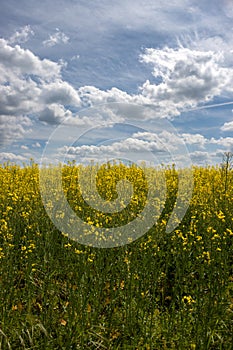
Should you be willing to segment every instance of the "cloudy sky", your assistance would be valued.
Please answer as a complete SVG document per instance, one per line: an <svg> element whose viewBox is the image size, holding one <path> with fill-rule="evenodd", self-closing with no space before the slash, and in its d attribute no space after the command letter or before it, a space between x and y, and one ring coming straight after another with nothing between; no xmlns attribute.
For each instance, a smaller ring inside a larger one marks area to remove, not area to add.
<svg viewBox="0 0 233 350"><path fill-rule="evenodd" d="M78 162L90 160L121 158L136 161L143 160L161 162L169 158L186 163L189 158L193 164L213 164L221 162L222 152L233 150L233 0L216 1L174 0L167 2L160 0L127 0L114 2L105 0L27 1L9 0L1 3L0 25L0 161L26 162L32 157L36 162L74 159Z"/></svg>

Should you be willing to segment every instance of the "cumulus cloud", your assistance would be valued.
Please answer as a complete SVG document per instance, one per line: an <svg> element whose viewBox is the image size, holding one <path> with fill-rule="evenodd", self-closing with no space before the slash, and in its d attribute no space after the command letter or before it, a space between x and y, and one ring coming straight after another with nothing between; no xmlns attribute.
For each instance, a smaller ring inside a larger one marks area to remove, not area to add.
<svg viewBox="0 0 233 350"><path fill-rule="evenodd" d="M69 38L66 34L59 30L59 28L56 28L56 32L53 34L49 35L49 38L47 40L43 41L43 45L49 47L51 47L58 44L67 44L69 42Z"/></svg>
<svg viewBox="0 0 233 350"><path fill-rule="evenodd" d="M129 137L129 138L118 142L114 142L109 145L98 145L100 146L92 145L84 145L76 147L72 146L67 146L63 147L60 151L64 154L69 153L67 154L80 156L82 157L87 156L91 157L102 156L119 156L123 153L132 152L164 152L164 146L160 142L152 141L151 142Z"/></svg>
<svg viewBox="0 0 233 350"><path fill-rule="evenodd" d="M98 104L107 103L120 102L131 103L136 102L134 98L130 95L125 92L114 87L106 91L97 88L93 86L84 86L78 89L79 96L84 107L85 106L92 106Z"/></svg>
<svg viewBox="0 0 233 350"><path fill-rule="evenodd" d="M232 151L233 149L233 137L220 137L219 139L211 138L209 141L210 144L213 144L224 147L226 151Z"/></svg>
<svg viewBox="0 0 233 350"><path fill-rule="evenodd" d="M202 135L198 134L181 134L180 136L187 145L195 145L195 147L198 147L202 150L198 150L190 154L194 154L194 158L200 155L205 155L206 151L208 153L211 148L212 152L215 149L212 147L222 147L221 153L222 152L232 150L233 150L233 138L231 137L224 137L216 138L212 137L210 138L206 138ZM217 156L217 149L213 155Z"/></svg>
<svg viewBox="0 0 233 350"><path fill-rule="evenodd" d="M60 155L64 155L69 158L76 157L83 160L97 159L102 160L108 158L121 158L130 159L137 162L140 159L151 160L154 162L170 161L174 157L178 160L179 155L183 156L184 148L184 142L181 136L177 134L164 130L157 133L147 132L137 132L126 138L119 141L109 140L109 144L103 144L97 145L94 143L90 145L85 144L80 146L65 146L59 149Z"/></svg>
<svg viewBox="0 0 233 350"><path fill-rule="evenodd" d="M200 147L200 148L204 148L204 147L206 143L206 139L203 135L199 134L197 134L183 133L181 136L183 140L186 144L192 145L196 145Z"/></svg>
<svg viewBox="0 0 233 350"><path fill-rule="evenodd" d="M180 158L182 164L184 145L193 145L198 148L189 152L189 156L193 164L210 164L214 158L217 159L224 151L233 151L233 138L230 137L217 139L213 138L208 139L199 134L180 134L180 135L167 131L163 131L157 134L149 132L141 132L133 133L132 136L120 141L114 141L110 144L104 145L105 144L97 145L93 144L89 145L73 146L65 146L59 150L61 155L65 156L68 158L76 157L84 161L96 159L94 160L99 160L115 158L124 158L131 157L135 160L140 159L153 159L152 153L156 155L158 163L165 161L171 162L174 156L176 160Z"/></svg>
<svg viewBox="0 0 233 350"><path fill-rule="evenodd" d="M233 131L233 121L229 122L224 123L224 125L222 125L221 130L224 131Z"/></svg>
<svg viewBox="0 0 233 350"><path fill-rule="evenodd" d="M77 91L68 83L62 80L61 75L62 63L53 61L46 59L41 59L29 50L23 48L18 45L12 47L5 39L0 39L0 110L1 144L7 143L23 136L30 125L30 115L38 115L40 119L48 123L59 123L63 117L67 117L71 115L70 110L64 106L68 105L72 105L76 106L80 105L80 99Z"/></svg>
<svg viewBox="0 0 233 350"><path fill-rule="evenodd" d="M169 145L170 152L171 150L175 151L178 147L179 145L183 145L183 141L181 137L179 135L169 131L165 130L162 131L157 133L146 132L142 132L134 133L131 137L138 139L138 138L144 140L148 142L156 142L161 145L160 148L165 148Z"/></svg>
<svg viewBox="0 0 233 350"><path fill-rule="evenodd" d="M20 43L24 43L28 41L30 37L34 35L34 31L32 30L30 25L27 25L23 27L18 31L17 31L8 39L8 43L11 44Z"/></svg>
<svg viewBox="0 0 233 350"><path fill-rule="evenodd" d="M39 120L42 121L43 121L49 124L57 124L61 123L64 119L64 118L68 118L72 116L72 112L68 110L65 109L63 105L59 104L51 104L50 106L45 108L39 115Z"/></svg>
<svg viewBox="0 0 233 350"><path fill-rule="evenodd" d="M84 127L86 128L87 126L92 127L98 122L99 123L103 126L104 122L103 123L100 117L98 120L98 116L80 116L77 112L76 114L72 113L69 109L64 108L64 106L60 104L51 104L39 113L38 116L39 120L48 124L55 125L60 124L68 126L80 127Z"/></svg>
<svg viewBox="0 0 233 350"><path fill-rule="evenodd" d="M180 166L187 166L187 153L185 150L185 146L182 137L174 133L164 130L158 133L144 132L131 133L133 134L131 136L119 141L109 140L109 144L86 144L78 146L64 146L60 148L58 157L64 159L64 157L68 159L76 159L80 162L87 162L93 160L101 162L111 159L127 159L138 164L143 160L159 165L159 164L166 163L170 164L174 162Z"/></svg>
<svg viewBox="0 0 233 350"><path fill-rule="evenodd" d="M13 153L9 152L0 152L0 161L3 162L11 161L12 162L22 161L26 161L26 158L25 157L21 155L17 155Z"/></svg>
<svg viewBox="0 0 233 350"><path fill-rule="evenodd" d="M148 79L143 85L141 89L142 95L150 99L151 103L159 104L165 107L165 112L171 114L176 110L177 111L210 101L216 96L220 95L224 91L232 91L233 69L225 67L223 63L224 57L220 52L191 50L191 49L181 47L177 49L170 48L158 49L149 48L145 50L145 53L141 55L141 61L151 65L153 70L152 72L155 78L159 79L157 83L151 83ZM171 108L171 113L168 112Z"/></svg>
<svg viewBox="0 0 233 350"><path fill-rule="evenodd" d="M50 80L56 78L60 78L61 74L61 65L48 59L41 59L30 51L31 50L21 48L19 45L14 46L10 46L5 39L0 39L0 82L4 82L8 78L12 78L16 75L20 76L25 75L33 75L41 78L46 80Z"/></svg>
<svg viewBox="0 0 233 350"><path fill-rule="evenodd" d="M25 136L26 132L29 131L29 127L33 125L32 124L31 119L26 116L3 115L0 115L0 146L2 146Z"/></svg>
<svg viewBox="0 0 233 350"><path fill-rule="evenodd" d="M80 104L80 99L78 94L76 90L68 83L62 80L57 80L51 83L46 83L41 86L41 92L40 97L43 102L47 104L51 104L58 103L65 105L74 105L79 106Z"/></svg>
<svg viewBox="0 0 233 350"><path fill-rule="evenodd" d="M0 85L0 115L13 115L15 116L37 111L39 107L39 100L40 90L37 84L30 79L22 79L17 76L14 77L10 76L8 82L9 83Z"/></svg>
<svg viewBox="0 0 233 350"><path fill-rule="evenodd" d="M158 135L154 133L150 132L148 132L144 131L146 132L141 132L133 133L132 137L138 139L138 138L141 139L149 141L157 141L158 139Z"/></svg>
<svg viewBox="0 0 233 350"><path fill-rule="evenodd" d="M103 103L116 102L134 103L144 105L151 105L154 109L154 117L159 118L167 117L172 118L179 116L182 111L191 109L213 100L216 96L220 96L224 92L232 92L233 74L233 68L227 67L224 61L224 56L221 52L207 51L203 51L181 47L175 48L170 48L166 47L162 49L147 48L140 58L140 62L151 65L152 73L154 77L153 82L146 80L139 89L138 94L131 95L121 90L114 88L104 91L92 86L85 86L80 88L78 92L83 106L90 106Z"/></svg>

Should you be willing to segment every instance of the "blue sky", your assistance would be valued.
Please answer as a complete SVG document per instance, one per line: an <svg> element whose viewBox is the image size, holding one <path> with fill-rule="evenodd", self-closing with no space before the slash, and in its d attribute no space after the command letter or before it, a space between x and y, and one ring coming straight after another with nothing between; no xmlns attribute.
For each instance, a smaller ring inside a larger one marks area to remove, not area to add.
<svg viewBox="0 0 233 350"><path fill-rule="evenodd" d="M167 3L160 1L127 1L110 2L105 0L89 1L16 1L10 0L1 4L0 29L0 161L26 162L32 157L36 162L75 159L79 162L118 158L136 161L144 160L161 162L166 158L165 154L185 164L188 158L193 164L213 164L221 162L222 152L233 151L233 48L233 4L231 0L215 1L172 0ZM186 151L187 158L182 157Z"/></svg>

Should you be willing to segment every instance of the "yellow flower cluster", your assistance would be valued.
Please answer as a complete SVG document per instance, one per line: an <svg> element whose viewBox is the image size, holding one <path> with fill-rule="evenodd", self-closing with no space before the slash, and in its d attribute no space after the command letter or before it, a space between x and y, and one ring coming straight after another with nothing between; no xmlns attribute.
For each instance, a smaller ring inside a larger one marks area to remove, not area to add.
<svg viewBox="0 0 233 350"><path fill-rule="evenodd" d="M90 226L90 231L85 234L95 233L98 228L110 228L125 225L140 216L147 202L148 194L151 190L149 182L156 184L155 195L152 199L155 215L155 223L158 218L156 213L160 213L167 204L168 212L158 223L159 228L164 232L170 213L174 206L176 193L179 185L178 172L173 168L159 169L138 167L134 165L129 167L123 164L91 165L84 167L71 164L62 167L63 190L70 205L77 215ZM195 248L199 253L196 258L203 259L207 264L211 262L210 251L221 252L223 241L233 235L232 221L228 220L231 209L230 204L233 198L233 187L229 187L227 194L224 190L225 186L220 168L216 167L199 168L193 167L193 175L195 184L190 206L192 213L190 220L189 230L184 231L181 226L172 233L171 240L177 242L177 246L172 248L174 252L179 251L178 245L185 251L190 251ZM20 167L15 165L5 164L0 167L0 200L1 214L0 219L1 257L5 257L7 249L15 247L20 248L22 253L26 258L35 248L34 236L40 236L38 223L46 216L40 196L39 179L39 169L35 163L30 166ZM95 195L99 196L111 206L118 197L118 183L123 180L132 184L133 190L129 203L123 201L131 191L127 185L123 191L123 196L120 203L122 210L112 211L107 213L90 206L88 201L95 202ZM84 198L79 182L80 174L84 171L92 176L85 176L81 186L88 189L90 177L95 182L97 193L87 192L88 196ZM161 248L153 240L150 234L147 240L141 241L141 250L153 249L152 254L156 255ZM165 171L167 192L165 198L161 198L161 188ZM205 236L211 237L212 249L205 247ZM54 203L47 202L47 210L55 211ZM64 212L56 210L56 218L64 218ZM19 241L14 240L19 226L21 237ZM71 242L65 244L64 248L72 248ZM218 228L224 226L224 234L220 233ZM79 249L74 247L76 254L79 254ZM51 192L57 190L51 188ZM202 222L206 223L202 228Z"/></svg>

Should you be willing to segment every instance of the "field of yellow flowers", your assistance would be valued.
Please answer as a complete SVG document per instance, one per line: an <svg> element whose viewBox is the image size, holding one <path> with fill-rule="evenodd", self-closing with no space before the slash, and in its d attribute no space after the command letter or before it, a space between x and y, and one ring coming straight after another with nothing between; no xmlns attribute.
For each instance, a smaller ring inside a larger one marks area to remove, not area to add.
<svg viewBox="0 0 233 350"><path fill-rule="evenodd" d="M170 233L166 233L166 225L175 204L178 187L178 171L173 166L162 169L147 169L151 177L158 177L159 170L165 172L167 188L164 207L155 225L143 236L129 244L106 249L86 246L68 238L67 233L59 231L50 219L42 202L39 183L39 166L33 163L22 167L12 164L0 165L0 349L48 349L130 349L134 350L153 349L200 350L217 349L232 350L233 336L233 171L222 167L193 167L194 188L189 207L181 223ZM119 164L99 167L96 178L98 193L106 200L111 201L117 199L116 184L122 176L133 184L134 193L128 206L119 213L102 214L88 205L83 199L78 184L80 165L68 164L62 168L63 189L69 204L78 216L93 227L115 227L133 220L143 211L149 189L141 168Z"/></svg>

